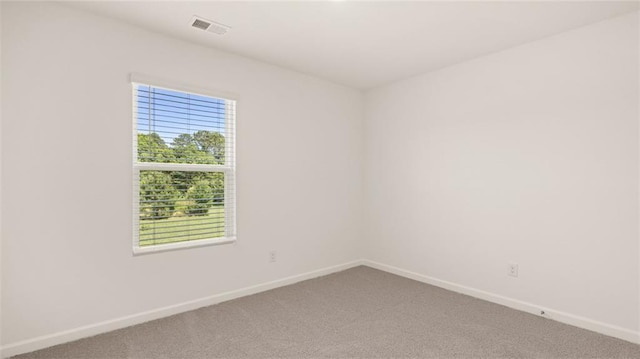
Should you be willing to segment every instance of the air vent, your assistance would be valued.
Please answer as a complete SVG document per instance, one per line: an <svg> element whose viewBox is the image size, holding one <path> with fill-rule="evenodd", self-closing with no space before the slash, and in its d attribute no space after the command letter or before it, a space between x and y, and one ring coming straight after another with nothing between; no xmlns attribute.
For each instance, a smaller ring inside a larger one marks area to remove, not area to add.
<svg viewBox="0 0 640 359"><path fill-rule="evenodd" d="M211 24L211 23L199 19L195 19L195 20L192 24L192 26L203 30L207 30Z"/></svg>
<svg viewBox="0 0 640 359"><path fill-rule="evenodd" d="M192 19L191 26L196 28L220 35L224 35L230 28L229 26L208 20L200 17L194 16Z"/></svg>

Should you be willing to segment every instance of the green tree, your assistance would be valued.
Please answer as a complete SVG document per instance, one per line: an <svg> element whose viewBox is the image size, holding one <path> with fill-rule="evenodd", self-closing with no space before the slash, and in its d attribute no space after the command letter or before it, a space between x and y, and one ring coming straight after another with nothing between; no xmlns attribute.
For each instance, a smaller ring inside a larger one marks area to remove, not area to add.
<svg viewBox="0 0 640 359"><path fill-rule="evenodd" d="M140 176L140 219L163 219L171 217L175 209L176 202L178 195L173 183L172 177L169 173L158 171L141 171Z"/></svg>
<svg viewBox="0 0 640 359"><path fill-rule="evenodd" d="M214 172L212 173L208 173L208 179L213 192L213 203L222 203L224 200L224 173L218 172Z"/></svg>
<svg viewBox="0 0 640 359"><path fill-rule="evenodd" d="M174 171L169 172L153 171L141 171L140 197L141 205L141 219L158 219L169 218L174 214L176 207L176 202L181 199L186 199L185 215L206 215L210 207L215 203L220 203L224 201L224 174L220 172ZM138 134L138 159L142 162L185 163L210 164L224 164L225 137L217 132L200 130L193 134L183 133L174 138L170 147L166 143L158 133Z"/></svg>
<svg viewBox="0 0 640 359"><path fill-rule="evenodd" d="M198 147L192 136L189 134L181 134L173 139L172 146L173 152L176 162L185 163L198 163L194 160L198 157Z"/></svg>
<svg viewBox="0 0 640 359"><path fill-rule="evenodd" d="M154 132L149 134L139 133L137 137L138 143L138 160L142 162L162 162L164 163L173 162L175 157L171 148L169 148L162 138L156 133Z"/></svg>
<svg viewBox="0 0 640 359"><path fill-rule="evenodd" d="M200 163L196 160L200 155L197 145L191 134L181 134L175 138L172 143L172 148L175 160L180 163ZM196 172L181 171L171 172L177 186L176 189L184 196L190 187L195 183L197 174Z"/></svg>
<svg viewBox="0 0 640 359"><path fill-rule="evenodd" d="M214 132L201 130L194 133L193 138L194 141L197 145L199 150L204 153L209 155L214 159L213 164L224 164L225 156L225 137L218 132Z"/></svg>
<svg viewBox="0 0 640 359"><path fill-rule="evenodd" d="M210 182L206 180L200 180L195 183L187 192L186 196L188 203L186 210L186 215L193 215L202 216L206 215L213 202L214 192L210 185Z"/></svg>

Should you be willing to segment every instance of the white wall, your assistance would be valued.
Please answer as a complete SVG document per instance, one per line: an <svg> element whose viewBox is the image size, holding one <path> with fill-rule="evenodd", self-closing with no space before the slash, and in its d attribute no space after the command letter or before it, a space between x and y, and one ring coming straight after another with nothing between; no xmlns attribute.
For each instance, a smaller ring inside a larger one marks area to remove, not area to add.
<svg viewBox="0 0 640 359"><path fill-rule="evenodd" d="M638 208L638 14L629 14L372 90L366 94L365 129L365 237L369 242L366 258L410 271L614 326L632 332L638 330L639 307ZM506 276L507 262L520 263L520 278Z"/></svg>
<svg viewBox="0 0 640 359"><path fill-rule="evenodd" d="M2 197L2 107L2 75L3 71L2 64L2 25L0 22L0 204L3 202ZM1 204L0 206L0 298L2 298L2 284L1 280L2 260L2 221ZM0 346L2 342L2 327L0 324ZM2 5L0 2L0 19L2 19ZM2 318L2 307L0 304L0 318Z"/></svg>
<svg viewBox="0 0 640 359"><path fill-rule="evenodd" d="M2 78L3 110L2 155L4 196L2 202L3 221L2 284L2 342L5 346L30 339L339 264L359 258L362 193L362 93L298 73L169 38L57 4L2 3ZM205 88L238 93L237 146L238 244L191 249L132 257L131 87L127 77L132 71ZM268 263L268 251L278 250L278 263Z"/></svg>

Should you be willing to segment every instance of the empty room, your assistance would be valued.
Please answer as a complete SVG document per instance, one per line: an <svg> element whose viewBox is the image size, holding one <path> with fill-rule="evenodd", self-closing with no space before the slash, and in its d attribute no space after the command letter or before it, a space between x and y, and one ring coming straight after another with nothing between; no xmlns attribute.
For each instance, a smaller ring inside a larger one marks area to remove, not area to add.
<svg viewBox="0 0 640 359"><path fill-rule="evenodd" d="M0 358L640 358L640 3L636 1L0 1Z"/></svg>

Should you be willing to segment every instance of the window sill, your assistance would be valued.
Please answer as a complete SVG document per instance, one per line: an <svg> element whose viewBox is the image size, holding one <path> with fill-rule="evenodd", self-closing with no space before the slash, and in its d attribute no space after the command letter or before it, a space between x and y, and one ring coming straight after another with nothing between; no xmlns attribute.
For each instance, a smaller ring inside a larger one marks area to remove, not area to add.
<svg viewBox="0 0 640 359"><path fill-rule="evenodd" d="M172 243L156 245L152 245L143 247L133 247L133 255L140 255L184 249L198 247L217 245L228 244L236 242L236 237L225 237L223 238L206 239L200 240L188 241L177 243Z"/></svg>

